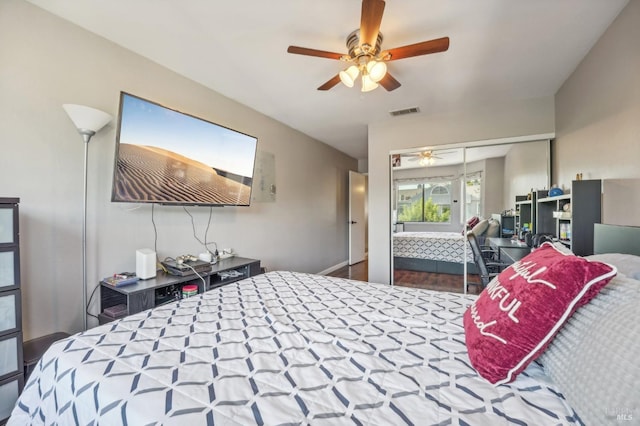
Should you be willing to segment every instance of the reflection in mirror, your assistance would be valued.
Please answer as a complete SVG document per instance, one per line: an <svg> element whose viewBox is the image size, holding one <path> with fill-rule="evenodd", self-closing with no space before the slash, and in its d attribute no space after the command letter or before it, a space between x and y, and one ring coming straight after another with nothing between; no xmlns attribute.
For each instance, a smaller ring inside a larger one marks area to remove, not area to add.
<svg viewBox="0 0 640 426"><path fill-rule="evenodd" d="M515 195L529 194L530 190L547 188L549 184L549 141L541 141L476 147L426 150L391 155L392 198L391 202L392 232L392 284L448 291L478 293L482 288L478 270L466 238L467 223L474 217L479 218L473 229L481 244L485 244L487 236L503 236L503 215L515 209Z"/></svg>

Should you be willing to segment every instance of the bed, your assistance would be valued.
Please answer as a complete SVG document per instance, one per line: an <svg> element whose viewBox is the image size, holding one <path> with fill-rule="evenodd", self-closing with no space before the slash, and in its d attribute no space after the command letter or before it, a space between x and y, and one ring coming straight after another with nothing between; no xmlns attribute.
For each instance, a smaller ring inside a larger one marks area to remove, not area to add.
<svg viewBox="0 0 640 426"><path fill-rule="evenodd" d="M640 256L635 264L626 257L620 272L593 301L575 313L543 355L525 369L512 383L495 386L479 376L469 362L462 323L463 314L477 296L399 287L286 271L275 271L250 278L82 332L53 344L34 368L8 424L164 424L168 425L331 424L388 425L392 424L523 425L619 424L619 420L640 419L640 370L635 356L640 352L640 327L632 314L640 302L640 281L629 278L640 265ZM603 254L613 263L619 255Z"/></svg>
<svg viewBox="0 0 640 426"><path fill-rule="evenodd" d="M473 261L471 250L465 237L460 232L395 232L393 236L393 243L394 269L401 269L419 271L462 275L464 271L463 259L467 259L467 272L476 274L476 267ZM468 247L465 255L465 245Z"/></svg>

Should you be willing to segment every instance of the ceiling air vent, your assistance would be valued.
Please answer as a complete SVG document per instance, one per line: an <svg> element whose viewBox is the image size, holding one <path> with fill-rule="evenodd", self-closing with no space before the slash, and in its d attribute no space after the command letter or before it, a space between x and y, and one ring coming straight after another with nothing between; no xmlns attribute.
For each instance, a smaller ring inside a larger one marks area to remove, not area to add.
<svg viewBox="0 0 640 426"><path fill-rule="evenodd" d="M420 112L419 108L417 107L411 107L409 108L399 110L391 111L390 110L390 115L395 117L404 115L416 113Z"/></svg>

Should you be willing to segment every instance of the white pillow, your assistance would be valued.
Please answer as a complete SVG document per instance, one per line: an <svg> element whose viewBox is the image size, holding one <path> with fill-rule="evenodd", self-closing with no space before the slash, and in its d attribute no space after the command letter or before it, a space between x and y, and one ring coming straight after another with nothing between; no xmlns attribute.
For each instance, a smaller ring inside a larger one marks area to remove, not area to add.
<svg viewBox="0 0 640 426"><path fill-rule="evenodd" d="M500 222L496 220L492 219L489 219L488 223L488 227L484 235L488 238L494 237L498 237L500 233Z"/></svg>
<svg viewBox="0 0 640 426"><path fill-rule="evenodd" d="M640 383L640 365L637 358L640 353L640 322L636 316L640 303L640 284L635 280L618 275L591 301L577 310L560 331L539 360L544 365L544 369L560 389L570 406L574 408L586 425L608 425L632 423L624 420L637 420Z"/></svg>
<svg viewBox="0 0 640 426"><path fill-rule="evenodd" d="M591 260L595 260L613 265L617 268L618 272L628 277L638 280L640 280L640 256L628 254L614 253L606 253L604 254L600 254L588 256L586 258Z"/></svg>
<svg viewBox="0 0 640 426"><path fill-rule="evenodd" d="M489 221L487 219L483 219L477 224L472 228L472 232L474 233L476 237L478 237L482 236L487 229L489 225Z"/></svg>

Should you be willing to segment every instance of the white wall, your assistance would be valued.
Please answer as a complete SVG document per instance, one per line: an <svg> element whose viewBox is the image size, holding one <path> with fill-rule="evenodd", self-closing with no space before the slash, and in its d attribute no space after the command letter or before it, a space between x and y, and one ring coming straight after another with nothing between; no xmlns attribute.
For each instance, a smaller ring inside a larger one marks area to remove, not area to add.
<svg viewBox="0 0 640 426"><path fill-rule="evenodd" d="M604 179L602 182L602 190L603 194L602 201L602 223L615 225L636 226L640 227L640 194L640 179Z"/></svg>
<svg viewBox="0 0 640 426"><path fill-rule="evenodd" d="M369 125L369 213L369 280L373 282L390 283L390 236L391 232L390 205L390 184L389 155L390 151L425 146L435 146L491 139L516 137L528 135L550 133L554 132L554 106L552 97L548 97L496 105L484 105L430 115L422 114L400 117Z"/></svg>
<svg viewBox="0 0 640 426"><path fill-rule="evenodd" d="M490 218L492 214L499 214L505 209L502 202L504 189L506 181L504 170L504 157L490 158L483 161L484 165L484 172L482 175L482 184L481 188L482 192L482 216L485 218ZM471 167L467 166L470 171Z"/></svg>
<svg viewBox="0 0 640 426"><path fill-rule="evenodd" d="M640 178L640 53L638 43L640 36L640 0L631 0L560 89L556 96L556 136L553 167L554 182L568 188L578 172L583 174L583 179ZM628 212L635 215L639 212Z"/></svg>
<svg viewBox="0 0 640 426"><path fill-rule="evenodd" d="M527 195L532 189L536 190L548 189L549 185L548 181L550 172L549 167L549 140L526 143L514 144L505 157L505 169L504 174L505 178L504 205L510 209L515 207L515 199L516 195Z"/></svg>
<svg viewBox="0 0 640 426"><path fill-rule="evenodd" d="M3 153L0 159L0 195L21 197L21 254L23 321L25 340L54 331L77 332L81 327L81 249L83 140L61 107L63 103L85 104L117 115L119 94L122 90L256 136L259 150L274 155L277 191L276 202L253 203L249 208L214 208L209 238L222 247L232 247L239 255L261 259L267 268L314 272L326 270L347 260L347 170L357 170L357 161L290 128L180 76L150 61L22 1L1 0L0 7L0 138ZM115 137L115 122L93 137L89 147L88 282L91 291L101 278L117 272L135 270L135 249L155 246L150 205L131 210L131 205L111 203L110 197ZM158 232L157 249L160 257L202 252L203 248L194 238L190 219L181 208L161 206L154 209ZM198 237L203 238L210 209L192 207Z"/></svg>

